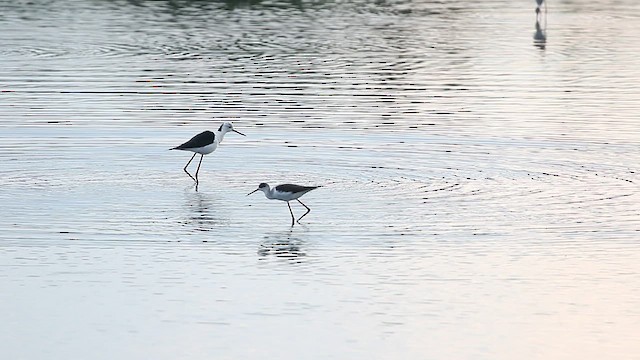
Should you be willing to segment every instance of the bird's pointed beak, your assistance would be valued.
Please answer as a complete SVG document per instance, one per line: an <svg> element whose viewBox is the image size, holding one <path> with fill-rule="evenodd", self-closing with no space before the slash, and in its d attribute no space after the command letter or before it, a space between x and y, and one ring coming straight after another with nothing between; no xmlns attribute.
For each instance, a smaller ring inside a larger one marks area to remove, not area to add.
<svg viewBox="0 0 640 360"><path fill-rule="evenodd" d="M245 196L248 196L254 193L260 189L258 188L248 194Z"/></svg>
<svg viewBox="0 0 640 360"><path fill-rule="evenodd" d="M234 129L232 131L237 133L243 136L247 136L246 135Z"/></svg>

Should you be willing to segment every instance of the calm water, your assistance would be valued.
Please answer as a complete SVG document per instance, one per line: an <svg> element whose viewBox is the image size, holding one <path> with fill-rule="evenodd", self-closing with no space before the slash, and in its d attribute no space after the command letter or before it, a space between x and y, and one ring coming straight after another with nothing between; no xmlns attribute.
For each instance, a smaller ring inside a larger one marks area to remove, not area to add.
<svg viewBox="0 0 640 360"><path fill-rule="evenodd" d="M640 204L640 2L635 0L587 1L553 0L535 41L535 1L293 1L54 1L0 1L0 345L1 359L638 359L640 355ZM181 169L191 154L167 150L205 129L216 129L222 121L232 121L247 137L228 134L220 148L204 160L198 192ZM291 228L287 205L247 193L264 181L274 184L288 182L324 186L303 197L312 210L302 225Z"/></svg>

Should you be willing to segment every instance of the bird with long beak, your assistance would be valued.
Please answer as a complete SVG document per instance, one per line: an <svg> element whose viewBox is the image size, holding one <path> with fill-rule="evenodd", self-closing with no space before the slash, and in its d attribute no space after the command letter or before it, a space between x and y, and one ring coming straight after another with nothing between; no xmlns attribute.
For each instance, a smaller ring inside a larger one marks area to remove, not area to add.
<svg viewBox="0 0 640 360"><path fill-rule="evenodd" d="M258 191L262 191L268 199L274 199L284 201L286 201L289 208L292 219L292 223L291 226L294 226L296 221L299 223L301 219L309 213L311 209L299 200L300 197L309 192L319 187L320 186L304 186L292 184L284 184L276 186L272 188L266 183L260 183L258 188L246 195L248 196ZM289 203L292 200L296 200L308 210L296 220Z"/></svg>
<svg viewBox="0 0 640 360"><path fill-rule="evenodd" d="M195 181L196 185L196 190L199 183L198 176L199 171L203 158L203 156L212 153L222 141L226 133L231 131L239 134L246 137L246 135L234 129L231 122L224 122L215 132L207 131L202 132L196 135L188 141L169 150L177 150L190 151L194 153L192 157L188 162L183 169L185 173ZM202 154L195 174L195 177L190 174L187 169L190 164L197 154Z"/></svg>

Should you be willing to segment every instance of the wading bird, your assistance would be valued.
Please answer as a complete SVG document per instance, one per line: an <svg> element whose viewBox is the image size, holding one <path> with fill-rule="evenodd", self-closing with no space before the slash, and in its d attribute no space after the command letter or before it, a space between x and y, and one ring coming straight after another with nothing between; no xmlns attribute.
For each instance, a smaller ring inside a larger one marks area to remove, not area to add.
<svg viewBox="0 0 640 360"><path fill-rule="evenodd" d="M244 136L246 135L234 129L231 122L224 122L216 132L209 131L205 131L196 135L188 141L169 150L181 150L194 152L194 154L184 168L184 172L195 181L197 191L198 183L198 173L204 156L213 152L222 141L227 132L232 131ZM195 174L195 177L190 174L187 169L190 164L197 154L202 154Z"/></svg>
<svg viewBox="0 0 640 360"><path fill-rule="evenodd" d="M292 225L293 227L296 221L298 222L312 210L299 200L299 198L308 192L319 187L320 186L303 186L292 184L284 184L276 186L272 188L266 183L260 183L258 188L251 192L247 196L252 194L259 190L263 192L268 199L274 199L284 201L286 201L290 211L292 219ZM296 200L307 209L306 213L296 220L293 213L289 202L292 200Z"/></svg>

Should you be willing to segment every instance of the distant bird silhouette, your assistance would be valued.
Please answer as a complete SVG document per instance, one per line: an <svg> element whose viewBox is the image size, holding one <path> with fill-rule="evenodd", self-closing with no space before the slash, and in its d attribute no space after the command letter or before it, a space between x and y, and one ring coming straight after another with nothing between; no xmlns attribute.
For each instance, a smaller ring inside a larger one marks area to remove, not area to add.
<svg viewBox="0 0 640 360"><path fill-rule="evenodd" d="M199 183L198 176L199 171L204 155L212 153L222 141L227 132L232 131L244 136L246 135L234 129L231 122L224 122L216 132L209 131L205 131L196 135L188 141L169 150L181 150L194 152L194 154L183 169L185 173L195 181L197 189ZM190 174L187 169L190 164L197 154L202 154L195 174L195 177Z"/></svg>

